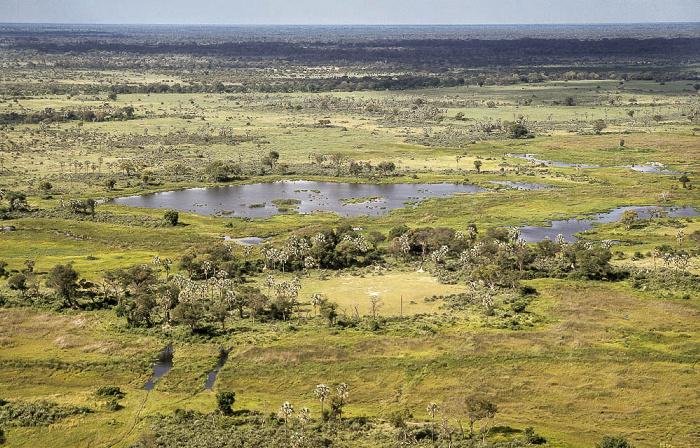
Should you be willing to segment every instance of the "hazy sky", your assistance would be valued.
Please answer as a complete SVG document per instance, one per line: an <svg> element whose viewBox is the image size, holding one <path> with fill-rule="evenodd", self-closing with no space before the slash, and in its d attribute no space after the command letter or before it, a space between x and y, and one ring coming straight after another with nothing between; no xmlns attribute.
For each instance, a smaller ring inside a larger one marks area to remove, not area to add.
<svg viewBox="0 0 700 448"><path fill-rule="evenodd" d="M700 22L700 0L339 0L118 0L0 0L0 22L182 24L497 24L675 22Z"/></svg>

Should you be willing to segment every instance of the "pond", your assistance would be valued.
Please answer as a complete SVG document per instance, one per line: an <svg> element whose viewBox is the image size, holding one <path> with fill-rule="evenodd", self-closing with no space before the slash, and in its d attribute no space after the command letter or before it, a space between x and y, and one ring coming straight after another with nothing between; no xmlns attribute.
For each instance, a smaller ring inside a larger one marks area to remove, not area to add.
<svg viewBox="0 0 700 448"><path fill-rule="evenodd" d="M586 219L576 219L556 220L551 222L551 226L542 227L540 226L528 226L520 227L521 237L525 242L540 242L548 236L553 242L559 234L562 234L567 242L574 242L579 239L573 236L577 233L593 229L595 223L605 223L616 222L620 220L624 212L628 210L637 210L639 219L649 218L648 207L631 206L614 209L607 213L598 214ZM682 207L678 208L666 207L658 207L666 212L666 217L687 217L700 216L700 213L692 207Z"/></svg>
<svg viewBox="0 0 700 448"><path fill-rule="evenodd" d="M205 386L205 390L212 390L218 374L221 368L225 365L228 360L228 356L232 349L226 350L221 346L219 349L219 354L217 364L213 370L207 374L207 378Z"/></svg>
<svg viewBox="0 0 700 448"><path fill-rule="evenodd" d="M308 181L278 181L278 182L236 185L208 188L198 188L113 199L112 203L137 207L170 209L207 215L232 216L254 218L266 218L290 210L294 210L300 213L311 213L317 211L332 212L345 217L352 217L362 215L377 216L386 215L390 210L414 205L429 198L440 197L449 197L456 194L468 194L488 190L478 186L446 183L434 184L362 184Z"/></svg>
<svg viewBox="0 0 700 448"><path fill-rule="evenodd" d="M509 153L504 156L523 159L535 164L543 164L548 166L561 167L578 167L583 169L598 168L603 167L599 165L581 164L577 164L557 162L535 158L536 153L518 154ZM650 162L649 164L639 165L619 165L613 166L618 168L625 167L630 168L635 171L652 174L666 174L677 175L683 173L667 170L663 164L656 162Z"/></svg>
<svg viewBox="0 0 700 448"><path fill-rule="evenodd" d="M153 366L153 374L151 378L144 386L144 390L150 391L154 389L157 380L170 371L173 367L173 348L172 344L169 344L158 357L154 359L155 364Z"/></svg>

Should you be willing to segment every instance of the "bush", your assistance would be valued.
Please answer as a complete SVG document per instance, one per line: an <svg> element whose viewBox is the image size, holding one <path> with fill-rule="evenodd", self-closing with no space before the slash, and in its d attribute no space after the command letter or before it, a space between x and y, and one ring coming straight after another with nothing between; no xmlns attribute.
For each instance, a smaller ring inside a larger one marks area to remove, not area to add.
<svg viewBox="0 0 700 448"><path fill-rule="evenodd" d="M546 439L543 437L535 433L533 427L528 427L524 430L525 440L528 444L538 445L546 443Z"/></svg>
<svg viewBox="0 0 700 448"><path fill-rule="evenodd" d="M101 399L114 398L120 399L125 397L123 396L127 395L121 391L120 387L116 386L101 386L95 393L96 397Z"/></svg>
<svg viewBox="0 0 700 448"><path fill-rule="evenodd" d="M231 391L221 391L217 393L216 397L218 409L222 414L228 416L233 415L232 405L235 403L235 392Z"/></svg>
<svg viewBox="0 0 700 448"><path fill-rule="evenodd" d="M164 219L168 225L173 226L177 226L179 219L179 214L177 211L171 210L167 210L164 215Z"/></svg>
<svg viewBox="0 0 700 448"><path fill-rule="evenodd" d="M636 448L632 444L627 441L623 436L611 436L605 435L600 444L596 444L596 448Z"/></svg>
<svg viewBox="0 0 700 448"><path fill-rule="evenodd" d="M514 123L509 127L510 135L509 133L510 138L522 138L527 136L529 132L527 128L523 125L518 123Z"/></svg>
<svg viewBox="0 0 700 448"><path fill-rule="evenodd" d="M70 416L86 414L92 411L88 408L84 407L60 406L56 403L47 401L29 402L17 402L7 403L0 408L0 423L9 426L25 427L42 426L50 425Z"/></svg>

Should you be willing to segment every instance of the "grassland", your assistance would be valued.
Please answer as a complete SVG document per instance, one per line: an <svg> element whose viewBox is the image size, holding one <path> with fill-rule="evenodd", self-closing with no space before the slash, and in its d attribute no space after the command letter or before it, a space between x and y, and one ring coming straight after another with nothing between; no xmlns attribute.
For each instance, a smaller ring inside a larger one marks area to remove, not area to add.
<svg viewBox="0 0 700 448"><path fill-rule="evenodd" d="M270 244L281 246L290 235L345 225L385 234L395 226L468 228L536 224L564 217L580 217L622 206L699 206L700 148L698 121L688 119L700 102L689 82L594 80L387 92L204 94L119 94L115 101L99 95L2 98L0 113L87 107L134 107L134 119L122 121L45 123L4 125L0 134L0 190L25 192L33 212L7 215L2 224L17 230L0 233L0 259L17 272L30 258L41 277L56 264L71 262L83 278L99 283L105 270L150 263L155 255L177 260L188 248L222 242L221 237L270 237ZM0 308L0 398L88 406L96 412L47 426L6 428L7 446L128 446L149 428L148 416L181 408L214 411L214 393L204 390L205 374L215 366L219 346L234 348L213 390L236 390L238 409L275 409L285 400L320 411L312 389L317 383L352 385L346 415L382 419L401 405L409 406L418 421L426 420L425 405L479 392L499 404L498 422L516 429L532 426L555 447L592 447L605 434L623 434L639 448L699 446L700 389L697 382L700 341L700 297L693 293L684 299L637 289L628 283L558 279L523 280L539 292L526 309L535 324L523 330L495 329L492 318L474 309L454 310L444 301L424 298L467 292L467 284L441 284L428 272L417 273L418 264L387 262L385 266L309 273L301 278L301 311L290 321L257 323L230 317L227 332L210 335L192 334L184 324L169 329L128 327L112 310L63 310L39 300L29 307ZM134 209L106 202L96 206L104 221L66 214L58 203L72 199L98 199L219 184L205 170L212 160L239 163L244 173L236 183L292 179L377 182L467 182L491 188L486 192L429 201L379 217L342 218L332 214L282 214L259 221L181 213L179 227L161 226L162 210ZM614 265L653 269L657 259L633 257L664 245L678 247L677 230L690 234L700 229L699 217L677 219L659 218L627 228L619 222L602 225L581 236L591 241L616 240ZM329 327L308 301L317 292L338 304L340 315L359 317L354 327ZM175 366L148 394L142 387L150 376L150 359L171 341L175 351ZM352 176L347 161L333 165L334 154L369 163L394 162L398 168L390 175ZM119 411L106 411L93 395L99 385L118 385L127 393ZM678 175L640 173L623 166L653 163L688 174L692 188L682 188ZM532 165L508 153L536 153L542 160L602 166L594 169ZM549 184L552 190L522 191L495 188L491 180ZM503 121L525 123L534 139L509 139ZM379 328L371 328L369 299L382 298ZM262 159L273 150L287 170L265 169ZM131 82L156 82L172 78L151 73ZM700 274L697 254L685 269ZM134 174L119 168L124 160L135 163ZM608 124L598 134L592 126L601 118ZM236 257L244 258L242 245L231 245ZM113 190L103 186L109 177L117 182ZM249 281L262 285L266 277L257 275ZM0 296L17 297L3 285ZM52 184L50 192L39 189L44 180ZM483 126L496 123L500 126L484 133ZM684 247L698 252L691 240ZM570 95L575 105L562 104ZM249 257L260 258L259 247ZM293 275L275 273L279 280Z"/></svg>

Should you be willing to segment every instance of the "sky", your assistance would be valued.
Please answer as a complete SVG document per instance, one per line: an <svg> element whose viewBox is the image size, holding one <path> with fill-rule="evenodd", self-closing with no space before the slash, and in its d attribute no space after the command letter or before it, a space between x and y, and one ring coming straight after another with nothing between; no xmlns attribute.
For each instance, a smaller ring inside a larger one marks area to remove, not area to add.
<svg viewBox="0 0 700 448"><path fill-rule="evenodd" d="M321 25L444 24L448 25L469 24L546 24L680 22L700 22L700 0L339 0L61 0L0 0L0 23L16 22L27 23L150 24L241 24L316 24Z"/></svg>

